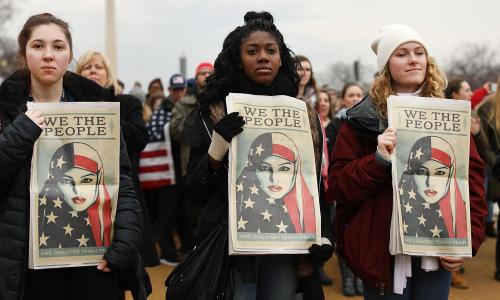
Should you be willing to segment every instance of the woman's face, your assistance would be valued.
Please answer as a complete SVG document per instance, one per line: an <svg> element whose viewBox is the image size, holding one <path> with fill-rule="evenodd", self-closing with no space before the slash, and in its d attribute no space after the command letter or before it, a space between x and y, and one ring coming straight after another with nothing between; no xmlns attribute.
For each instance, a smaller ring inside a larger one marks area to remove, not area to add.
<svg viewBox="0 0 500 300"><path fill-rule="evenodd" d="M434 160L428 160L417 170L414 176L417 186L419 195L428 203L432 204L437 202L443 198L448 191L449 186L450 182L450 168L443 164Z"/></svg>
<svg viewBox="0 0 500 300"><path fill-rule="evenodd" d="M344 98L342 99L344 107L346 108L350 108L360 101L361 100L363 96L363 92L361 88L358 86L355 85L348 87L345 93Z"/></svg>
<svg viewBox="0 0 500 300"><path fill-rule="evenodd" d="M72 168L64 173L61 182L57 183L64 196L64 199L69 206L74 210L79 212L85 210L94 203L97 197L98 181L97 174L80 168Z"/></svg>
<svg viewBox="0 0 500 300"><path fill-rule="evenodd" d="M301 64L301 68L299 68L298 73L301 79L300 81L300 85L303 86L307 85L311 78L312 74L312 68L310 62L306 61L301 61L300 64Z"/></svg>
<svg viewBox="0 0 500 300"><path fill-rule="evenodd" d="M155 94L155 93L159 92L163 93L163 89L159 82L153 82L149 87L148 94L151 95Z"/></svg>
<svg viewBox="0 0 500 300"><path fill-rule="evenodd" d="M427 57L424 48L419 43L413 42L409 42L399 46L391 56L388 63L390 72L396 91L402 93L412 93L418 90L418 89L423 83L425 79L427 66Z"/></svg>
<svg viewBox="0 0 500 300"><path fill-rule="evenodd" d="M31 74L31 78L43 85L49 86L61 80L67 69L71 58L71 50L67 39L62 29L58 25L52 24L40 25L34 28L26 45L26 63Z"/></svg>
<svg viewBox="0 0 500 300"><path fill-rule="evenodd" d="M317 106L318 114L322 117L331 115L330 114L330 100L328 94L324 92L320 92L318 96L318 102Z"/></svg>
<svg viewBox="0 0 500 300"><path fill-rule="evenodd" d="M259 84L267 85L271 84L276 76L281 65L280 51L279 46L274 37L266 31L257 31L250 34L247 38L242 41L240 56L243 68L246 75L253 81Z"/></svg>
<svg viewBox="0 0 500 300"><path fill-rule="evenodd" d="M263 160L261 164L257 166L256 174L260 181L261 185L261 189L265 191L270 198L277 199L283 198L291 189L295 181L295 164L278 156L272 155Z"/></svg>
<svg viewBox="0 0 500 300"><path fill-rule="evenodd" d="M108 82L107 76L108 76L105 66L101 57L96 55L87 63L83 67L80 75L93 81L104 87L107 86Z"/></svg>
<svg viewBox="0 0 500 300"><path fill-rule="evenodd" d="M465 81L463 81L458 92L453 92L452 95L453 99L462 100L469 100L469 102L471 98L473 93L472 92L469 84Z"/></svg>

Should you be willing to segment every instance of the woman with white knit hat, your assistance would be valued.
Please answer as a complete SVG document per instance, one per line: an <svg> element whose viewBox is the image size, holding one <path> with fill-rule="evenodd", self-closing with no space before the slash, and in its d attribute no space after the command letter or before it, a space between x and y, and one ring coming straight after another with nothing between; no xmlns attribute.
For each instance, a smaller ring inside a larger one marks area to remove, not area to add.
<svg viewBox="0 0 500 300"><path fill-rule="evenodd" d="M337 202L337 217L338 251L356 275L361 277L365 285L365 299L447 299L450 285L450 272L458 270L465 259L446 257L432 258L408 257L404 259L389 255L389 244L393 196L390 155L396 146L396 132L387 125L387 98L391 95L408 95L426 97L443 98L443 91L447 84L445 76L429 53L427 45L417 32L405 25L390 25L381 28L380 33L372 44L372 49L377 56L378 73L367 96L347 112L347 120L342 127L337 137L329 183L333 197ZM475 254L484 239L483 222L487 211L483 198L484 194L483 181L483 164L477 152L473 140L470 142L469 183L473 253Z"/></svg>

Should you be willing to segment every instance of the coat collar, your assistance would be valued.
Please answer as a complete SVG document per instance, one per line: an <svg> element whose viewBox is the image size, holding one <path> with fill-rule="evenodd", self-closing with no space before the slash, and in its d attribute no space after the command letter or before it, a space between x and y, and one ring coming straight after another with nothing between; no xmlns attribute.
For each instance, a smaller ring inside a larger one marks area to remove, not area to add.
<svg viewBox="0 0 500 300"><path fill-rule="evenodd" d="M0 87L0 110L3 110L12 120L20 113L26 111L26 103L29 96L29 82L25 74L20 71L16 71L4 81ZM63 80L63 88L68 93L77 101L86 101L90 102L101 101L108 101L112 99L112 96L109 91L103 88L94 82L69 71L65 73Z"/></svg>
<svg viewBox="0 0 500 300"><path fill-rule="evenodd" d="M366 95L361 101L351 108L347 110L346 115L347 120L349 124L353 126L356 132L360 135L376 141L378 135L382 134L388 126L387 120L380 118L377 107L373 103L369 95Z"/></svg>

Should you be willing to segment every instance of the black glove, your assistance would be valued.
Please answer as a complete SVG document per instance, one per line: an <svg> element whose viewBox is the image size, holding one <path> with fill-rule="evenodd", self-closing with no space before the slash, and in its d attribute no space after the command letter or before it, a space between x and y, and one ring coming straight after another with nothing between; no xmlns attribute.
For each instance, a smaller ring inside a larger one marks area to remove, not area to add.
<svg viewBox="0 0 500 300"><path fill-rule="evenodd" d="M246 123L243 121L243 117L239 116L239 112L233 112L223 117L214 127L214 131L212 135L212 139L211 143L209 147L208 153L214 160L218 161L222 161L228 150L232 138L243 131L242 126Z"/></svg>
<svg viewBox="0 0 500 300"><path fill-rule="evenodd" d="M232 113L228 114L221 119L214 127L214 131L215 131L221 136L229 143L231 142L232 138L243 131L242 127L245 123L242 116L241 117L237 111Z"/></svg>
<svg viewBox="0 0 500 300"><path fill-rule="evenodd" d="M333 246L329 244L324 244L320 245L316 244L314 244L308 249L310 253L316 261L321 262L327 261L332 255L334 251L334 247Z"/></svg>

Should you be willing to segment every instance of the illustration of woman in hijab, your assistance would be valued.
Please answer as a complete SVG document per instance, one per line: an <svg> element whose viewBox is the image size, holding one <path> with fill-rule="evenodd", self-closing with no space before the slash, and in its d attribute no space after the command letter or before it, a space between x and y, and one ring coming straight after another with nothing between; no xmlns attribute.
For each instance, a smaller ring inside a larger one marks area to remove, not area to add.
<svg viewBox="0 0 500 300"><path fill-rule="evenodd" d="M426 136L416 141L410 152L407 166L401 178L399 188L404 234L408 236L438 238L467 238L466 204L463 199L456 178L456 162L454 152L450 144L440 137L432 136Z"/></svg>
<svg viewBox="0 0 500 300"><path fill-rule="evenodd" d="M96 150L84 143L75 142L66 144L57 149L50 160L49 175L39 195L39 235L45 237L40 239L40 248L102 247L110 245L112 232L112 203L107 189L104 183L104 173L102 160Z"/></svg>
<svg viewBox="0 0 500 300"><path fill-rule="evenodd" d="M281 133L265 133L260 135L255 139L250 147L246 166L243 170L236 182L237 200L237 232L272 233L315 233L316 229L315 223L314 200L302 175L300 155L296 146L290 138Z"/></svg>

